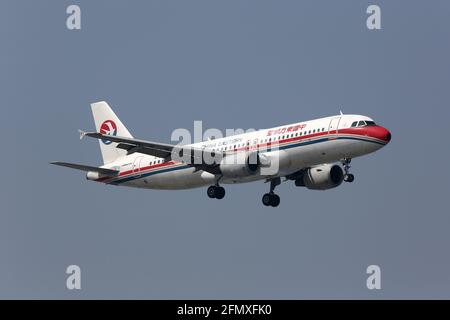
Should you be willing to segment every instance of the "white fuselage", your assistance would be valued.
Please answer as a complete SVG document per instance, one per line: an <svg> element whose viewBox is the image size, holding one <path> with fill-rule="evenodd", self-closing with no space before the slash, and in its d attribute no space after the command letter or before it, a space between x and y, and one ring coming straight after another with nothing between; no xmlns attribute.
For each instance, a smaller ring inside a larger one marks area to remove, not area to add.
<svg viewBox="0 0 450 320"><path fill-rule="evenodd" d="M164 161L164 159L137 153L126 156L104 166L103 168L119 170L120 174L113 178L101 178L96 181L110 184L153 189L185 189L211 185L219 179L222 184L241 183L289 175L303 169L321 164L337 162L345 158L355 158L376 151L388 143L390 139L387 135L387 130L380 126L360 127L351 127L352 123L361 120L373 121L369 117L357 115L338 115L329 117L256 131L198 143L190 145L196 148L218 151L228 155L233 153L257 151L269 159L277 159L279 164L277 172L267 175L260 172L244 177L226 177L196 169L182 162L170 161Z"/></svg>

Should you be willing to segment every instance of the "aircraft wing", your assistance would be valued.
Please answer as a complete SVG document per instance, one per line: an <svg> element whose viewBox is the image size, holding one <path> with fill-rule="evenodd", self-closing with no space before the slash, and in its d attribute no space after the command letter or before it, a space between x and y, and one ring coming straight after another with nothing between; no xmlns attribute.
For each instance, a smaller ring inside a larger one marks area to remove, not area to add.
<svg viewBox="0 0 450 320"><path fill-rule="evenodd" d="M203 170L212 173L216 173L218 169L218 164L205 164L203 161L203 157L205 153L220 159L224 156L221 152L214 152L211 150L194 148L189 146L182 146L162 143L124 137L107 135L97 132L88 132L80 131L80 138L86 136L102 140L115 142L118 143L117 148L127 150L127 154L138 153L146 154L166 159L172 159L172 153L175 149L178 155L188 152L191 160L189 164L195 167L199 170Z"/></svg>
<svg viewBox="0 0 450 320"><path fill-rule="evenodd" d="M103 175L110 176L117 176L119 173L119 171L110 169L96 167L78 164L73 163L54 161L56 162L50 162L50 164L67 167L79 170L97 172Z"/></svg>
<svg viewBox="0 0 450 320"><path fill-rule="evenodd" d="M128 150L128 154L136 153L134 152L142 153L158 157L165 158L169 157L175 145L154 142L125 137L115 136L106 135L101 133L95 132L86 132L80 131L81 138L85 136L96 138L101 140L110 141L118 143L117 148Z"/></svg>

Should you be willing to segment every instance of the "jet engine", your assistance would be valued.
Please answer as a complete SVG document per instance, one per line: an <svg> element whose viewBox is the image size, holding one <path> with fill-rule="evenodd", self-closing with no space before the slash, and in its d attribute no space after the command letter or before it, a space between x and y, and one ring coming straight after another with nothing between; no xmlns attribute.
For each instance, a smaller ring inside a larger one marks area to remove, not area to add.
<svg viewBox="0 0 450 320"><path fill-rule="evenodd" d="M295 186L304 186L309 189L318 190L324 190L334 188L340 185L343 181L344 177L344 172L340 165L334 164L323 164L307 169L302 176L295 180Z"/></svg>
<svg viewBox="0 0 450 320"><path fill-rule="evenodd" d="M250 176L256 174L261 165L261 161L260 156L257 152L250 152L252 153L244 152L239 152L234 154L228 155L223 158L220 163L220 170L224 177L229 178L240 178Z"/></svg>

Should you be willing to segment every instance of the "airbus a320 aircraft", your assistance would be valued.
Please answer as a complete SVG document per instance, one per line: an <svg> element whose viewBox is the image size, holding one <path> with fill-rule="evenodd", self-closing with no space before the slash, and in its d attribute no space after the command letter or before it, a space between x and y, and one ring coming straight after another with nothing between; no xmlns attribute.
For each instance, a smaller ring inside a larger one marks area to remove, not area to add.
<svg viewBox="0 0 450 320"><path fill-rule="evenodd" d="M261 198L265 206L277 207L280 202L280 197L274 193L275 187L281 183L281 178L294 181L296 186L316 190L324 190L338 187L343 181L352 182L355 176L349 172L351 159L377 151L391 141L391 133L385 128L376 124L371 118L359 115L339 115L286 125L182 146L135 139L105 101L91 104L96 129L96 133L80 131L80 138L86 136L99 139L104 165L97 167L64 162L50 162L54 164L85 171L87 179L107 184L152 189L184 189L208 186L207 193L209 198L222 199L225 195L225 190L220 184L244 183L259 180L270 182L270 191Z"/></svg>

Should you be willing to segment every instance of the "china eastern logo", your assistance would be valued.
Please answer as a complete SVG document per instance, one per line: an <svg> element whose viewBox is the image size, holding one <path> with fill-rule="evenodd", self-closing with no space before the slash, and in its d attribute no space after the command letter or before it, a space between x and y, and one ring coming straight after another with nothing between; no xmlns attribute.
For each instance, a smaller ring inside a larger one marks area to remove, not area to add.
<svg viewBox="0 0 450 320"><path fill-rule="evenodd" d="M115 123L111 120L107 120L103 122L100 127L100 133L106 135L116 136L117 134L117 127ZM101 140L104 144L108 145L112 143L112 141L104 140L103 139Z"/></svg>

